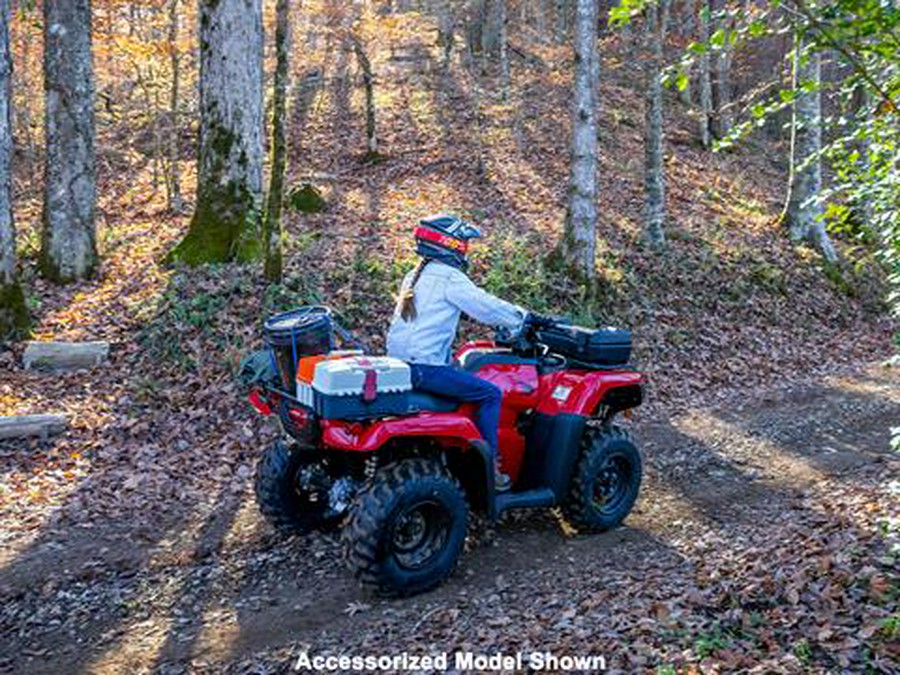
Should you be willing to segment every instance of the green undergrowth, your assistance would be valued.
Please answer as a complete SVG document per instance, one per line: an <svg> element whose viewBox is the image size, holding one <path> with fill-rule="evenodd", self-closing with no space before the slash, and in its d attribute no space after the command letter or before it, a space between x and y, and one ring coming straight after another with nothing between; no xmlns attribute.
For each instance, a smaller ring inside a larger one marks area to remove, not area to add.
<svg viewBox="0 0 900 675"><path fill-rule="evenodd" d="M166 290L152 303L142 308L137 318L146 324L137 336L143 355L159 363L187 371L216 369L221 363L244 349L248 338L247 321L251 312L259 313L261 304L257 282L251 268L237 265L221 265L176 273Z"/></svg>
<svg viewBox="0 0 900 675"><path fill-rule="evenodd" d="M709 317L732 322L754 321L775 325L791 321L796 309L825 298L833 321L851 321L855 307L876 313L884 311L883 272L866 247L844 248L845 258L839 267L829 267L808 247L793 249L786 245L777 256L745 244L742 240L708 240L698 235L673 238L662 256L642 247L639 241L626 243L627 255L610 242L600 241L596 280L581 280L548 248L546 237L495 234L487 245L477 247L472 255L471 277L490 293L540 313L566 317L583 326L618 325L646 332L660 312L691 319L679 325L662 326L657 337L671 349L690 349ZM401 256L388 256L384 250L363 246L339 261L321 258L321 236L312 229L290 238L288 262L283 283L271 285L263 281L257 265L227 265L178 270L166 292L143 310L141 340L145 352L188 371L201 368L204 357L214 351L234 352L259 340L264 317L308 304L328 304L344 326L377 345L383 338L403 276L413 268L419 258L411 251ZM817 287L818 300L807 297Z"/></svg>

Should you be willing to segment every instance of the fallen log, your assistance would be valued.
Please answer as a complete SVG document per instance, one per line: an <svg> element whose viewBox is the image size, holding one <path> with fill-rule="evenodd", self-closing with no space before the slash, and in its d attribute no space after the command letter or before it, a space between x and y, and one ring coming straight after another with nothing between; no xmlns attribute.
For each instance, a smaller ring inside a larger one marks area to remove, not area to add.
<svg viewBox="0 0 900 675"><path fill-rule="evenodd" d="M0 439L21 438L32 436L40 436L45 439L51 434L59 433L65 430L68 422L66 415L58 414L46 414L44 415L30 415L6 417L0 417Z"/></svg>
<svg viewBox="0 0 900 675"><path fill-rule="evenodd" d="M102 363L107 359L109 352L109 343L104 341L78 343L54 342L28 342L23 357L23 365L26 370L32 369L65 370L94 367Z"/></svg>

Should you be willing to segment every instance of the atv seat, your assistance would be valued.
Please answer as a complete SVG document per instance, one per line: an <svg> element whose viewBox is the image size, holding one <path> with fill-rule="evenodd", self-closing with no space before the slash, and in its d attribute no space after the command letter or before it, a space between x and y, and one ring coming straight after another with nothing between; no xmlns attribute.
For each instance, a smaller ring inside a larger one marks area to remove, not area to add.
<svg viewBox="0 0 900 675"><path fill-rule="evenodd" d="M451 399L426 393L427 392L413 390L409 394L409 412L414 413L427 411L432 412L452 412L458 409L462 402Z"/></svg>

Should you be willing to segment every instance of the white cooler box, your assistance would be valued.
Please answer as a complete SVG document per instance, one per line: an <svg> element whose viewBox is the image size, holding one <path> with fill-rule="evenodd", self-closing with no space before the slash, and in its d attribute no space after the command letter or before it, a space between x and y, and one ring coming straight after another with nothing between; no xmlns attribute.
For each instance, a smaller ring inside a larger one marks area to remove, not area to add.
<svg viewBox="0 0 900 675"><path fill-rule="evenodd" d="M316 365L312 385L315 413L323 419L347 419L354 420L405 414L409 413L409 393L412 389L409 365L403 361L389 357L356 356L342 359L322 361Z"/></svg>

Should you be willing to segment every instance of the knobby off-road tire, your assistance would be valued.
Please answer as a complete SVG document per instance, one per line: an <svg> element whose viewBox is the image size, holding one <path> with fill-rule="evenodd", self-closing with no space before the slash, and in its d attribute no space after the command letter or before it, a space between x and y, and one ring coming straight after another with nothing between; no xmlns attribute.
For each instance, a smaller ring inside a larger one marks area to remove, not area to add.
<svg viewBox="0 0 900 675"><path fill-rule="evenodd" d="M377 472L370 485L359 494L350 522L343 534L348 565L361 584L384 596L402 597L424 592L438 585L453 572L461 554L467 531L468 509L464 492L457 480L436 461L421 459L407 459L384 467Z"/></svg>
<svg viewBox="0 0 900 675"><path fill-rule="evenodd" d="M328 506L327 499L311 500L310 495L299 489L297 483L297 473L305 467L316 463L319 459L315 452L287 446L281 441L277 441L264 452L257 465L254 485L258 508L265 518L278 530L287 534L306 533L316 529L327 530L336 527L339 521L338 517L326 517Z"/></svg>
<svg viewBox="0 0 900 675"><path fill-rule="evenodd" d="M618 526L630 512L638 496L642 477L642 462L639 452L627 432L620 428L612 426L599 430L589 429L584 435L579 458L573 477L568 497L564 505L564 511L568 519L580 530L588 532L601 532Z"/></svg>

